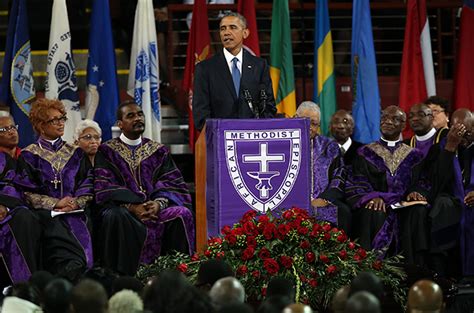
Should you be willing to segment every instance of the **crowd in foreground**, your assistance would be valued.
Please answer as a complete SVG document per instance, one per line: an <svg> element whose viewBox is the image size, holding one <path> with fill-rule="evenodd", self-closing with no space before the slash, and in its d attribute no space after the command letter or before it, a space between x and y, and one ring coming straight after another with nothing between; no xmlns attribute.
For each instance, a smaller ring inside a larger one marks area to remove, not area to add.
<svg viewBox="0 0 474 313"><path fill-rule="evenodd" d="M152 277L144 284L135 278L127 276L119 277L105 271L96 269L88 272L75 286L63 278L56 278L47 272L41 271L34 273L28 282L18 284L7 290L7 296L3 301L1 312L8 313L27 313L31 312L60 313L139 313L143 312L158 313L212 313L216 312L229 313L313 313L313 309L303 303L295 303L298 291L293 280L281 277L275 277L270 280L264 298L260 301L247 299L244 287L234 276L234 272L228 264L219 260L210 260L201 264L195 286L191 285L182 273L172 270L165 270L156 277ZM361 272L352 281L350 285L341 287L331 298L330 310L335 313L368 313L391 312L385 309L388 296L379 278L371 272ZM412 285L408 294L406 305L409 313L433 313L442 312L444 308L443 293L437 284L428 280L421 280Z"/></svg>

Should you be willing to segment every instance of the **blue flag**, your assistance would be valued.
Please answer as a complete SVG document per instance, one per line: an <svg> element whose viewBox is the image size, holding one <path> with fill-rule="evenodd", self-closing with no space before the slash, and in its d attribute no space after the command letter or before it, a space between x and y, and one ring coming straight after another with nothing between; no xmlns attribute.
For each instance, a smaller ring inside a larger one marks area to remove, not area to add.
<svg viewBox="0 0 474 313"><path fill-rule="evenodd" d="M32 62L31 61L31 51L28 26L28 20L25 0L14 0L11 8L9 21L2 80L0 86L0 101L4 104L10 107L11 114L19 126L20 139L19 146L24 147L35 141L36 137L28 117L29 112L31 107L29 103L35 96Z"/></svg>
<svg viewBox="0 0 474 313"><path fill-rule="evenodd" d="M354 134L353 138L357 141L364 143L369 143L380 139L380 98L378 85L376 59L374 50L370 9L369 0L354 0L353 6L352 29L352 48L351 52L353 103L352 112L355 123Z"/></svg>
<svg viewBox="0 0 474 313"><path fill-rule="evenodd" d="M116 62L111 25L108 0L94 0L91 19L89 43L89 54L87 72L87 82L86 117L97 121L101 127L103 140L107 140L112 138L111 127L115 124L116 118L116 110L120 100L116 72Z"/></svg>

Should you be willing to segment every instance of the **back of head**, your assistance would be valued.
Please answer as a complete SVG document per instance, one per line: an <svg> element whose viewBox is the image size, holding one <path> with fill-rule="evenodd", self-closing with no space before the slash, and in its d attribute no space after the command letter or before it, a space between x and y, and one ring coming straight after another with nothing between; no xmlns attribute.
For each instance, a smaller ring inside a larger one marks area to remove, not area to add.
<svg viewBox="0 0 474 313"><path fill-rule="evenodd" d="M410 288L408 296L408 312L416 312L437 313L442 311L443 305L443 294L440 286L433 282L428 280L419 280Z"/></svg>
<svg viewBox="0 0 474 313"><path fill-rule="evenodd" d="M225 277L235 276L231 266L223 260L211 259L201 263L198 271L196 285L197 287L206 286L210 289L214 284L218 280Z"/></svg>
<svg viewBox="0 0 474 313"><path fill-rule="evenodd" d="M383 284L379 277L371 272L360 272L352 281L350 286L349 297L357 292L362 291L366 291L376 296L381 302L383 295Z"/></svg>
<svg viewBox="0 0 474 313"><path fill-rule="evenodd" d="M41 300L40 297L40 293L35 285L34 285L30 283L19 283L14 285L12 289L11 296L19 298L28 301L37 305L40 305Z"/></svg>
<svg viewBox="0 0 474 313"><path fill-rule="evenodd" d="M54 279L54 277L50 272L46 271L37 271L33 273L32 272L31 278L30 276L29 282L35 286L36 286L40 293L42 295L46 286Z"/></svg>
<svg viewBox="0 0 474 313"><path fill-rule="evenodd" d="M255 311L250 306L244 303L237 303L239 304L234 304L226 305L220 308L217 312L218 313L252 313Z"/></svg>
<svg viewBox="0 0 474 313"><path fill-rule="evenodd" d="M336 292L333 296L332 301L332 306L331 306L334 313L340 313L344 312L347 301L349 296L350 288L349 286L344 286L339 289Z"/></svg>
<svg viewBox="0 0 474 313"><path fill-rule="evenodd" d="M275 295L275 296L268 297L262 302L257 311L257 313L281 313L285 307L291 304L292 304L294 299L290 300L288 297L279 295Z"/></svg>
<svg viewBox="0 0 474 313"><path fill-rule="evenodd" d="M58 278L51 281L45 288L43 298L44 309L46 313L61 313L68 312L70 305L70 301L71 293L73 288L72 284L68 281L62 278Z"/></svg>
<svg viewBox="0 0 474 313"><path fill-rule="evenodd" d="M190 285L180 292L179 297L176 297L173 302L169 303L168 307L164 310L154 312L181 313L185 312L188 313L214 313L215 311L210 299L208 295L204 291Z"/></svg>
<svg viewBox="0 0 474 313"><path fill-rule="evenodd" d="M163 271L149 283L148 283L143 292L143 300L145 309L155 312L163 311L166 308L176 299L180 297L181 293L191 285L183 274L177 271L168 269Z"/></svg>
<svg viewBox="0 0 474 313"><path fill-rule="evenodd" d="M71 303L75 313L102 313L107 312L108 300L107 294L103 286L99 283L90 279L84 279L78 284L74 287L72 292L71 299Z"/></svg>
<svg viewBox="0 0 474 313"><path fill-rule="evenodd" d="M123 276L118 278L113 282L112 289L112 294L114 294L120 291L125 290L130 290L135 292L140 295L143 289L143 285L137 278L129 276Z"/></svg>
<svg viewBox="0 0 474 313"><path fill-rule="evenodd" d="M108 268L98 267L94 267L84 272L83 278L92 280L101 284L104 288L106 292L108 297L111 297L113 293L112 293L114 281L118 278L118 274L112 270Z"/></svg>
<svg viewBox="0 0 474 313"><path fill-rule="evenodd" d="M143 303L141 299L137 293L133 291L129 290L123 290L114 294L109 300L109 312L120 313L130 313L139 312L143 310Z"/></svg>
<svg viewBox="0 0 474 313"><path fill-rule="evenodd" d="M295 287L293 281L289 279L282 277L274 277L269 281L268 286L266 292L266 297L277 296L285 296L293 300L295 297Z"/></svg>
<svg viewBox="0 0 474 313"><path fill-rule="evenodd" d="M218 280L212 287L209 293L213 304L218 309L225 305L233 304L238 303L243 303L245 300L245 290L243 286L240 281L233 277L226 277Z"/></svg>
<svg viewBox="0 0 474 313"><path fill-rule="evenodd" d="M380 303L378 299L372 294L366 291L360 291L350 296L347 302L346 307L344 312L349 313L381 313Z"/></svg>
<svg viewBox="0 0 474 313"><path fill-rule="evenodd" d="M286 307L282 312L285 313L313 313L312 309L308 305L300 304L293 303Z"/></svg>

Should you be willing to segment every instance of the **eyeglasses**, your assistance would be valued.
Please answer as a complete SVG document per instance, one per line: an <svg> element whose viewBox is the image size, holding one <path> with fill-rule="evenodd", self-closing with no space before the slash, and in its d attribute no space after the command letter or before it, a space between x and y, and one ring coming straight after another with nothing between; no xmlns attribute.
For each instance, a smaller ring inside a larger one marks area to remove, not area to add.
<svg viewBox="0 0 474 313"><path fill-rule="evenodd" d="M97 141L101 141L101 136L97 135L94 135L89 134L85 135L81 137L79 137L79 139L87 141L89 141L89 142L94 140Z"/></svg>
<svg viewBox="0 0 474 313"><path fill-rule="evenodd" d="M437 110L439 109L432 109L433 116L434 115L436 115L440 113L445 112L445 110L443 109Z"/></svg>
<svg viewBox="0 0 474 313"><path fill-rule="evenodd" d="M46 123L57 126L58 124L59 126L61 122L64 123L68 120L67 116L65 115L62 116L58 118L54 118L50 120L49 119Z"/></svg>
<svg viewBox="0 0 474 313"><path fill-rule="evenodd" d="M393 123L404 123L405 121L406 120L401 117L397 116L382 115L381 117L381 121L391 121Z"/></svg>
<svg viewBox="0 0 474 313"><path fill-rule="evenodd" d="M424 118L428 116L432 116L432 114L421 111L418 112L414 113L411 113L410 111L409 115L409 119L411 119L415 117L422 118Z"/></svg>
<svg viewBox="0 0 474 313"><path fill-rule="evenodd" d="M3 133L8 132L12 130L18 130L18 125L12 125L10 126L1 127L0 129L0 133Z"/></svg>

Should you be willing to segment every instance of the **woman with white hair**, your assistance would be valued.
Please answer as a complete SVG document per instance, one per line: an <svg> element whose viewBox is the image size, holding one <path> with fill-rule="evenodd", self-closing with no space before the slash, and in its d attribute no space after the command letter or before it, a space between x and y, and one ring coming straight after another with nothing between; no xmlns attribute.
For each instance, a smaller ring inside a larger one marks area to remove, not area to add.
<svg viewBox="0 0 474 313"><path fill-rule="evenodd" d="M101 143L101 138L102 132L100 127L97 122L93 121L89 119L85 119L77 124L74 135L75 144L81 148L85 153L88 157L92 165L94 165L95 156Z"/></svg>

